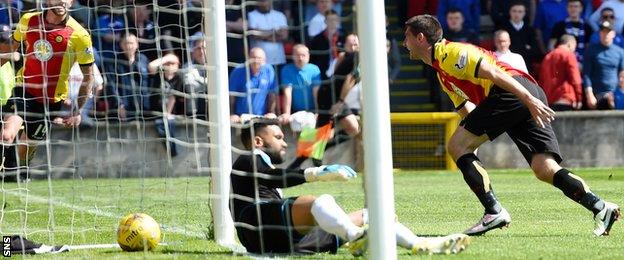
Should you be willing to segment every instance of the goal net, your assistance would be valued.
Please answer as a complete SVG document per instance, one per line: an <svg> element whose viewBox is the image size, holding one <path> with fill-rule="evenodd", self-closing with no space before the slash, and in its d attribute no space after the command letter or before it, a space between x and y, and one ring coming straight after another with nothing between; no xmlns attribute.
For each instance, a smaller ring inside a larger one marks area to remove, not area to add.
<svg viewBox="0 0 624 260"><path fill-rule="evenodd" d="M20 235L47 245L81 245L74 248L101 248L75 254L85 256L103 256L120 252L106 249L107 245L114 247L119 219L131 213L146 213L159 222L166 246L156 249L161 253L185 254L230 252L216 244L228 245L235 240L229 207L229 177L232 161L241 155L252 154L239 142L241 130L250 127L245 122L249 114L272 117L284 115L285 92L283 71L298 48L295 43L307 44L312 60L320 58L322 63L317 86L333 82L327 73L343 48L345 33L329 39L329 46L311 45L317 35L324 33L328 25L314 21L316 6L304 0L272 1L204 1L191 0L183 1L86 1L74 0L70 10L72 27L74 20L90 33L95 59L93 66L95 79L81 113L82 123L76 127L64 127L65 121L85 94L79 90L83 78L80 67L63 66L58 73L69 82L67 97L58 103L54 99L44 102L40 113L27 109L2 111L3 118L12 113L29 118L13 140L2 141L4 150L14 152L18 167L3 167L1 188L0 233L4 235ZM46 88L51 88L54 68L51 62L38 62L40 73L29 74L27 63L42 52L23 42L18 49L21 59L2 64L11 64L17 82L14 89L26 94L20 100L29 104L39 101L20 86L19 69L24 67L23 77L42 78ZM287 197L306 191L314 195L330 193L350 211L364 206L364 196L358 181L346 192L342 183L286 192ZM336 129L336 135L346 137L329 145L323 163L355 164L355 139ZM44 12L37 17L44 19L55 8L46 0L24 0L7 8L11 31L18 29L20 17L32 12ZM329 4L341 33L355 30L354 2L318 0ZM253 52L255 46L265 51L266 64L260 74L271 71L274 81L267 91L272 95L264 100L256 98L263 90L248 90L250 83L266 84L265 78L258 77L253 66L258 61ZM291 123L283 125L289 145L287 163L295 159L296 144L301 125ZM315 108L307 101L316 98L298 94L296 87L291 86L292 122L298 105ZM35 37L47 37L59 30L28 25L26 32ZM40 140L32 138L28 133L33 124L48 134ZM64 58L65 52L54 49L51 59ZM271 11L281 13L269 16L262 8L268 4ZM230 76L242 67L242 78ZM240 80L241 89L233 89L232 83ZM227 40L217 36L227 29ZM240 117L230 118L230 109ZM302 166L313 166L309 159Z"/></svg>

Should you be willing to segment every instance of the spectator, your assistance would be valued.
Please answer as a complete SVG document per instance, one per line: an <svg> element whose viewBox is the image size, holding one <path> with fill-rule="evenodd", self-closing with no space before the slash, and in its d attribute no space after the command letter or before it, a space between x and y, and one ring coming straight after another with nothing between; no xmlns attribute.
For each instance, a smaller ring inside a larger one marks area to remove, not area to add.
<svg viewBox="0 0 624 260"><path fill-rule="evenodd" d="M315 37L326 29L327 24L325 21L327 12L333 9L333 4L332 0L317 0L316 6L318 13L312 17L309 22L307 31L310 38ZM340 18L340 14L335 11L333 12ZM340 29L340 21L339 19L337 25Z"/></svg>
<svg viewBox="0 0 624 260"><path fill-rule="evenodd" d="M350 34L346 36L346 37L343 44L344 47L342 52L339 53L337 58L333 60L328 69L326 73L327 78L328 77L332 77L336 68L337 65L345 58L346 54L351 54L355 52L359 51L359 38L354 34Z"/></svg>
<svg viewBox="0 0 624 260"><path fill-rule="evenodd" d="M310 42L307 46L310 46L311 57L310 62L318 66L321 72L321 78L324 82L328 79L327 72L333 60L337 58L343 42L344 41L344 37L338 26L340 18L332 9L326 13L326 20L327 26L325 30L321 33L312 38Z"/></svg>
<svg viewBox="0 0 624 260"><path fill-rule="evenodd" d="M321 82L320 73L318 66L309 63L310 57L309 49L304 44L298 44L293 47L293 62L284 66L280 74L280 81L284 91L284 105L282 113L279 118L282 125L291 121L290 115L295 112L302 111L316 112L317 107L316 103L319 87Z"/></svg>
<svg viewBox="0 0 624 260"><path fill-rule="evenodd" d="M496 49L495 54L498 60L502 61L508 64L512 67L522 71L528 73L527 67L523 59L523 57L516 53L511 52L509 48L511 42L509 34L503 30L497 30L494 35L494 41Z"/></svg>
<svg viewBox="0 0 624 260"><path fill-rule="evenodd" d="M614 23L616 16L615 18L615 13L613 9L609 7L605 7L607 8L604 8L600 11L601 15L600 20L601 22L608 21L611 23ZM615 44L623 48L624 48L624 38L620 32L619 34L616 30L616 35L614 39L614 44ZM599 31L595 31L595 33L594 31L590 37L589 42L590 43L599 43L600 41L600 35Z"/></svg>
<svg viewBox="0 0 624 260"><path fill-rule="evenodd" d="M260 48L251 48L248 61L249 69L244 64L240 65L232 71L229 81L231 122L236 123L241 122L241 116L244 114L263 115L267 117L276 117L275 112L278 89L275 73L271 65L266 64L266 53Z"/></svg>
<svg viewBox="0 0 624 260"><path fill-rule="evenodd" d="M589 19L589 23L592 28L597 31L599 27L602 9L606 8L610 8L614 11L616 15L614 23L612 23L614 28L615 32L620 34L623 33L624 25L624 0L612 0L608 1L604 1L596 11L591 15Z"/></svg>
<svg viewBox="0 0 624 260"><path fill-rule="evenodd" d="M359 80L357 52L359 47L352 48L353 52L346 52L339 62L337 62L336 68L331 81L331 85L322 85L318 94L318 105L319 115L317 119L317 127L324 126L333 119L337 120L340 124L345 132L350 136L354 136L359 133L359 124L355 114L348 106L344 104L344 99L351 89ZM346 37L348 38L353 37L358 38L353 34Z"/></svg>
<svg viewBox="0 0 624 260"><path fill-rule="evenodd" d="M559 45L552 51L546 55L542 62L539 75L539 84L543 89L546 95L549 106L556 111L563 111L577 109L581 108L583 99L581 75L575 53L576 47L576 37L565 34L559 39Z"/></svg>
<svg viewBox="0 0 624 260"><path fill-rule="evenodd" d="M439 3L437 13L438 19L441 23L445 32L449 28L445 18L448 11L452 8L456 8L460 10L464 18L464 27L475 32L480 32L480 19L481 13L479 0L439 0Z"/></svg>
<svg viewBox="0 0 624 260"><path fill-rule="evenodd" d="M615 36L615 32L611 23L605 20L600 26L600 43L590 45L586 52L583 69L583 78L587 100L586 100L588 108L593 109L609 109L609 99L618 84L618 74L624 70L624 50L618 46L613 44L613 40Z"/></svg>
<svg viewBox="0 0 624 260"><path fill-rule="evenodd" d="M319 2L318 0L307 0L304 9L304 19L305 23L309 23L316 15L320 13L318 7L316 6L320 3ZM331 10L334 10L340 17L342 14L342 0L331 0L331 6L332 4ZM295 2L296 5L295 8L299 8L298 5L298 1L282 0L284 1ZM294 18L297 19L299 18Z"/></svg>
<svg viewBox="0 0 624 260"><path fill-rule="evenodd" d="M543 42L539 39L535 29L529 24L524 22L524 18L526 13L526 6L520 2L515 2L510 5L509 14L510 19L499 28L508 32L510 36L511 43L509 48L512 52L520 54L524 59L526 65L528 65L529 72L533 73L533 65L539 61L544 52L544 47Z"/></svg>
<svg viewBox="0 0 624 260"><path fill-rule="evenodd" d="M93 9L87 6L85 6L79 3L79 1L73 1L72 5L70 9L70 15L78 21L82 21L84 25L82 26L86 29L91 29L95 19L96 19L93 12Z"/></svg>
<svg viewBox="0 0 624 260"><path fill-rule="evenodd" d="M243 39L243 32L245 28L244 25L242 15L242 10L237 8L233 9L226 8L226 29L228 33L232 33L237 34L237 37L232 37L228 36L227 39L228 61L240 64L245 61L245 53ZM240 6L241 4L240 0L226 0L226 5L235 5ZM229 72L233 71L233 67L228 67Z"/></svg>
<svg viewBox="0 0 624 260"><path fill-rule="evenodd" d="M184 84L185 93L190 94L197 94L201 95L206 94L208 89L207 82L207 78L205 48L205 42L203 38L192 40L191 62L186 65L184 73ZM207 114L206 99L200 96L200 97L186 99L186 115L193 116L191 115L196 115L203 119Z"/></svg>
<svg viewBox="0 0 624 260"><path fill-rule="evenodd" d="M558 40L565 34L571 35L575 37L577 43L575 52L580 65L583 61L583 56L586 44L589 42L589 37L592 33L591 27L582 19L581 15L583 8L582 0L568 0L567 7L568 16L565 20L555 24L549 41L548 49L550 50L554 49Z"/></svg>
<svg viewBox="0 0 624 260"><path fill-rule="evenodd" d="M614 92L613 97L614 95L614 108L618 110L624 110L624 72L620 72L619 75L619 80L618 87Z"/></svg>
<svg viewBox="0 0 624 260"><path fill-rule="evenodd" d="M121 4L119 1L114 1L112 6L106 8L102 8L98 16L96 23L95 30L92 30L94 40L94 44L100 52L102 58L111 58L121 51L118 44L119 43L121 34L126 30L125 18L121 15L118 14L113 11L114 8L119 8ZM86 23L89 21L82 21Z"/></svg>
<svg viewBox="0 0 624 260"><path fill-rule="evenodd" d="M155 22L158 26L160 35L170 36L172 40L163 39L163 49L174 52L179 57L186 58L185 50L187 47L185 42L189 35L193 35L201 30L203 26L203 20L202 1L192 0L158 0L157 7L154 11Z"/></svg>
<svg viewBox="0 0 624 260"><path fill-rule="evenodd" d="M469 43L476 45L480 44L479 43L478 33L477 33L470 28L464 26L464 18L462 13L460 9L452 7L448 9L446 15L446 19L447 29L444 30L444 38L453 41Z"/></svg>
<svg viewBox="0 0 624 260"><path fill-rule="evenodd" d="M490 16L495 25L497 29L504 25L508 21L510 20L509 9L514 5L521 4L527 8L526 13L522 21L527 24L533 24L535 17L535 10L537 5L536 0L487 0L488 3Z"/></svg>
<svg viewBox="0 0 624 260"><path fill-rule="evenodd" d="M10 26L18 22L22 9L24 8L22 0L0 0L0 24L6 24Z"/></svg>
<svg viewBox="0 0 624 260"><path fill-rule="evenodd" d="M394 38L388 33L386 34L387 44L386 49L388 56L388 68L389 84L393 84L397 79L401 69L402 64L402 60L399 46L398 41Z"/></svg>
<svg viewBox="0 0 624 260"><path fill-rule="evenodd" d="M174 53L168 53L161 58L155 59L148 64L148 69L150 76L150 81L149 85L150 89L150 100L151 110L161 112L166 116L171 115L186 115L184 97L183 97L175 92L184 93L184 84L182 76L178 72L180 65L180 60Z"/></svg>
<svg viewBox="0 0 624 260"><path fill-rule="evenodd" d="M568 16L566 8L567 4L567 0L541 0L538 5L536 12L534 24L533 25L537 32L537 36L541 39L544 46L547 46L554 26L557 22L562 21Z"/></svg>
<svg viewBox="0 0 624 260"><path fill-rule="evenodd" d="M139 4L128 8L127 14L128 20L128 26L138 38L139 42L139 52L146 55L149 60L153 60L158 58L155 39L156 37L155 25L150 16L152 12L148 5Z"/></svg>
<svg viewBox="0 0 624 260"><path fill-rule="evenodd" d="M106 95L109 101L109 107L117 110L117 116L120 121L124 121L136 119L141 115L142 109L149 109L148 80L148 61L146 56L138 52L138 39L133 33L126 33L120 37L120 47L122 52L116 54L115 58L105 60L105 72L107 80Z"/></svg>
<svg viewBox="0 0 624 260"><path fill-rule="evenodd" d="M281 12L272 9L272 0L259 0L257 8L248 14L248 21L249 29L254 30L250 35L252 47L259 47L263 49L266 54L266 61L268 64L275 65L284 64L286 61L283 42L287 41L288 37L288 25L285 15Z"/></svg>

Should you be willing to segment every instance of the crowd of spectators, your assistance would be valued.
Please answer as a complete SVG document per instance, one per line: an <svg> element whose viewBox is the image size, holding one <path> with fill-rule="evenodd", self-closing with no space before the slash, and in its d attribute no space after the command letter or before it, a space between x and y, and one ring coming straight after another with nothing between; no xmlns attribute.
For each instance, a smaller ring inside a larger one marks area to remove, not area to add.
<svg viewBox="0 0 624 260"><path fill-rule="evenodd" d="M624 43L623 33L624 27L624 0L466 0L462 1L448 0L409 0L398 2L400 20L404 21L413 15L424 14L437 15L444 29L444 37L449 40L471 43L496 52L497 57L514 67L527 71L540 82L546 91L551 106L558 110L601 109L619 109L618 104L622 104L619 76L624 71L622 54ZM572 45L576 61L572 61L568 50ZM482 21L489 21L493 26L483 26ZM440 106L443 110L448 109L442 99ZM519 63L519 57L513 54L519 54L525 61Z"/></svg>

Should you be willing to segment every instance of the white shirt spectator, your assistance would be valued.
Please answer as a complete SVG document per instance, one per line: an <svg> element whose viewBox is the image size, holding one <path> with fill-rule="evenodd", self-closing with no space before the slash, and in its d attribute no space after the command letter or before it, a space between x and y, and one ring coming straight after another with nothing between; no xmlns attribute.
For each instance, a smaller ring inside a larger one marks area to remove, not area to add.
<svg viewBox="0 0 624 260"><path fill-rule="evenodd" d="M257 10L254 10L248 14L248 23L250 29L265 30L269 31L282 29L288 27L286 16L281 12L275 10L271 10L266 13L262 13ZM251 47L259 47L263 49L266 54L266 62L273 65L286 63L286 58L283 43L257 40L251 40Z"/></svg>
<svg viewBox="0 0 624 260"><path fill-rule="evenodd" d="M308 36L313 37L324 31L326 28L325 17L322 13L317 13L310 21L308 27Z"/></svg>
<svg viewBox="0 0 624 260"><path fill-rule="evenodd" d="M516 53L514 53L510 51L508 51L504 53L497 51L496 50L495 54L498 60L499 60L508 64L512 67L520 70L526 73L528 73L527 67L522 56Z"/></svg>
<svg viewBox="0 0 624 260"><path fill-rule="evenodd" d="M70 71L69 78L69 98L73 102L77 99L79 92L80 87L82 83L84 76L82 72L78 63L74 63ZM97 66L93 64L93 72L94 80L92 86L92 94L96 86L102 85L104 82L103 78Z"/></svg>

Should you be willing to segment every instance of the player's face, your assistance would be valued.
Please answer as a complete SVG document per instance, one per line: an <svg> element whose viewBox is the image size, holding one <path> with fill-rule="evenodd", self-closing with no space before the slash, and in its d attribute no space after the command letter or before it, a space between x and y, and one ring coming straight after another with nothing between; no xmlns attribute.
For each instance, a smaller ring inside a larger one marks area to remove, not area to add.
<svg viewBox="0 0 624 260"><path fill-rule="evenodd" d="M48 0L47 2L47 6L52 12L53 13L58 16L63 16L67 14L68 9L72 4L72 0Z"/></svg>
<svg viewBox="0 0 624 260"><path fill-rule="evenodd" d="M293 60L296 67L301 68L307 64L309 63L310 56L309 53L308 49L303 47L297 47L293 52Z"/></svg>
<svg viewBox="0 0 624 260"><path fill-rule="evenodd" d="M418 56L418 54L416 50L421 47L420 46L419 42L416 36L412 34L410 30L406 28L404 41L403 46L408 49L408 50L410 54L410 59L414 60L418 60L422 58Z"/></svg>
<svg viewBox="0 0 624 260"><path fill-rule="evenodd" d="M271 157L271 161L276 164L284 163L284 159L286 152L287 144L284 139L284 135L280 127L276 125L270 125L258 134L262 140L261 142L257 141L256 143L257 147L266 153Z"/></svg>
<svg viewBox="0 0 624 260"><path fill-rule="evenodd" d="M526 12L525 7L522 5L516 5L511 7L509 12L510 16L510 18L512 21L517 23L523 20L525 16Z"/></svg>

